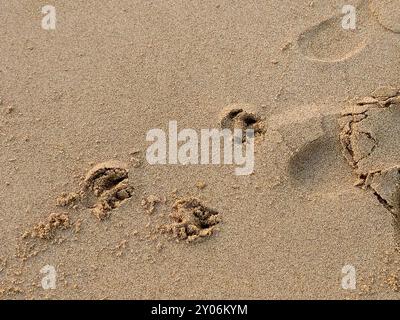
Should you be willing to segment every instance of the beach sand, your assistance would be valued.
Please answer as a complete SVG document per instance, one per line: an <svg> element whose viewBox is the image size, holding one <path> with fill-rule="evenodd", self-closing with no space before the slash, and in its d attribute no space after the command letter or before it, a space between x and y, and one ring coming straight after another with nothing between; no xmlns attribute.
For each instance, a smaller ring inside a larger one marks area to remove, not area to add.
<svg viewBox="0 0 400 320"><path fill-rule="evenodd" d="M52 1L57 19L55 31L41 28L43 2L35 0L0 0L0 242L0 299L398 299L400 260L398 231L400 150L400 0L352 1L357 13L357 30L342 29L342 7L350 3L341 0L195 1L95 0ZM241 122L250 113L259 130L255 140L255 166L252 175L234 175L234 165L150 165L146 159L146 133L153 128L167 129L169 121L176 120L179 128L194 129L228 127L236 120L222 116L238 108L242 114ZM352 266L356 272L356 289L342 287L344 266ZM42 280L50 269L56 272L56 288L46 290Z"/></svg>

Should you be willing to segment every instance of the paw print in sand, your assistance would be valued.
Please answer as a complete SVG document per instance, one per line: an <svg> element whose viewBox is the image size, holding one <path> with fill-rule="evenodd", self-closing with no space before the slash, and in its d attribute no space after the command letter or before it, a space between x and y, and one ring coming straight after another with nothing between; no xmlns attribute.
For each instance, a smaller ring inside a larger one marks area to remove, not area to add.
<svg viewBox="0 0 400 320"><path fill-rule="evenodd" d="M118 161L108 161L97 165L88 172L84 181L84 187L83 189L86 193L91 191L95 196L97 198L92 209L93 214L99 219L101 220L108 217L110 211L116 208L125 200L132 197L133 193L133 187L129 185L128 178L128 168L122 163Z"/></svg>
<svg viewBox="0 0 400 320"><path fill-rule="evenodd" d="M211 236L216 230L216 226L221 221L219 213L213 209L207 208L197 199L192 197L176 201L172 208L172 212L169 216L173 222L170 224L163 226L161 231L173 234L173 236L179 240L186 240L188 243L206 237Z"/></svg>
<svg viewBox="0 0 400 320"><path fill-rule="evenodd" d="M129 171L125 164L114 160L97 164L87 173L80 191L61 195L57 200L58 206L64 207L73 205L79 202L84 203L86 207L91 208L92 212L99 220L103 220L109 216L111 211L117 208L126 200L132 197L134 189L129 183L128 177Z"/></svg>
<svg viewBox="0 0 400 320"><path fill-rule="evenodd" d="M242 142L246 142L246 137L245 130L249 129L253 129L255 137L263 135L265 132L265 122L263 118L259 113L254 106L247 104L233 104L223 109L223 110L220 116L220 125L222 129L229 129L232 131L235 129L239 129L243 130Z"/></svg>

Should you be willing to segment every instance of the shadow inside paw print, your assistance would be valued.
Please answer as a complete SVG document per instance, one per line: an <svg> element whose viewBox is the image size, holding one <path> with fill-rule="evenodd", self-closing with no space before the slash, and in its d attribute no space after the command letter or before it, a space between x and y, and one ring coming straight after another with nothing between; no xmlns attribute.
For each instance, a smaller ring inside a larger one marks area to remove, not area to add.
<svg viewBox="0 0 400 320"><path fill-rule="evenodd" d="M254 130L254 136L257 137L263 135L265 132L265 122L262 116L256 111L254 106L245 104L236 104L226 107L223 111L221 117L220 124L221 128L225 129L229 129L233 131L235 129L241 129L244 133L242 138L242 142L246 141L247 136L245 133L246 130L250 129Z"/></svg>

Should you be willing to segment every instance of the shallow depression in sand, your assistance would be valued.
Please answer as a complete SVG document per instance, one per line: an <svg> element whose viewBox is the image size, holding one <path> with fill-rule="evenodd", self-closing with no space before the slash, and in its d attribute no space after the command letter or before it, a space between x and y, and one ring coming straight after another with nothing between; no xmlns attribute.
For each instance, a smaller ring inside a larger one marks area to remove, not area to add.
<svg viewBox="0 0 400 320"><path fill-rule="evenodd" d="M338 62L346 60L354 56L366 47L368 41L365 32L366 27L363 22L368 16L368 12L366 9L365 2L362 2L356 9L357 11L356 30L342 28L343 15L337 15L325 20L303 32L298 39L298 45L302 54L309 59L322 62Z"/></svg>
<svg viewBox="0 0 400 320"><path fill-rule="evenodd" d="M387 29L395 33L400 33L400 0L370 0L370 9L380 24Z"/></svg>
<svg viewBox="0 0 400 320"><path fill-rule="evenodd" d="M344 161L338 152L338 141L332 137L322 136L322 137L306 144L294 154L289 163L289 174L292 179L292 181L298 188L306 190L310 192L319 192L323 191L328 193L337 190L339 185L341 184L337 182L347 178L347 170L343 170Z"/></svg>

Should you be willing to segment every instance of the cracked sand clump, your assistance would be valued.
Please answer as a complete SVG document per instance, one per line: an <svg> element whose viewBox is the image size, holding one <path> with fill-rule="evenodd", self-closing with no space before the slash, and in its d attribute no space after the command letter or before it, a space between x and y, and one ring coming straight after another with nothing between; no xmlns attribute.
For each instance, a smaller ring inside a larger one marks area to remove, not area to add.
<svg viewBox="0 0 400 320"><path fill-rule="evenodd" d="M68 214L64 213L51 213L45 221L41 222L34 226L32 230L25 233L23 237L25 238L30 236L32 238L45 239L49 240L54 238L58 230L62 230L69 229L71 226L70 220Z"/></svg>
<svg viewBox="0 0 400 320"><path fill-rule="evenodd" d="M343 112L339 120L340 130L340 140L343 147L343 154L359 177L355 185L373 193L384 207L396 215L400 214L400 169L400 90L389 87L382 87L375 90L373 94L369 97L358 99L350 103Z"/></svg>
<svg viewBox="0 0 400 320"><path fill-rule="evenodd" d="M62 207L71 207L75 205L76 203L82 199L82 195L83 194L74 192L68 193L63 192L58 198L57 196L56 202L57 206Z"/></svg>
<svg viewBox="0 0 400 320"><path fill-rule="evenodd" d="M161 203L165 205L166 199L162 199L159 197L154 195L150 195L142 199L141 204L142 207L147 214L153 214L155 210L157 205Z"/></svg>
<svg viewBox="0 0 400 320"><path fill-rule="evenodd" d="M344 155L352 167L356 168L360 160L364 159L370 155L373 151L376 146L377 142L376 140L370 132L364 132L358 129L358 124L362 121L368 117L366 113L368 109L362 108L363 111L356 111L351 114L347 114L340 119L344 124L341 129L340 139L341 143L344 148Z"/></svg>
<svg viewBox="0 0 400 320"><path fill-rule="evenodd" d="M400 211L400 167L397 167L386 170L370 173L366 176L360 177L360 181L359 186L365 190L371 191L377 198L382 205L388 210L397 215Z"/></svg>
<svg viewBox="0 0 400 320"><path fill-rule="evenodd" d="M340 140L343 147L344 155L349 162L355 169L358 174L363 175L373 172L394 167L400 164L400 134L400 95L399 90L388 87L377 88L371 96L353 101L345 108L339 120L340 130Z"/></svg>
<svg viewBox="0 0 400 320"><path fill-rule="evenodd" d="M176 201L172 208L172 211L169 216L173 222L162 227L162 231L170 233L178 240L184 240L191 242L206 237L210 236L217 230L215 226L221 222L220 214L216 210L206 207L196 198L191 197L189 198L183 199Z"/></svg>

